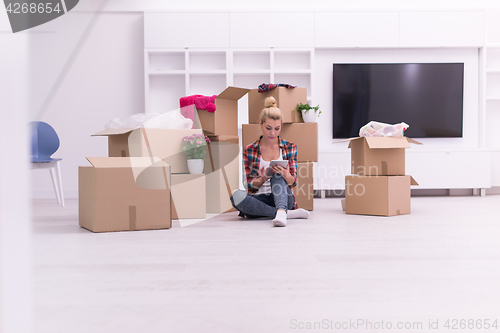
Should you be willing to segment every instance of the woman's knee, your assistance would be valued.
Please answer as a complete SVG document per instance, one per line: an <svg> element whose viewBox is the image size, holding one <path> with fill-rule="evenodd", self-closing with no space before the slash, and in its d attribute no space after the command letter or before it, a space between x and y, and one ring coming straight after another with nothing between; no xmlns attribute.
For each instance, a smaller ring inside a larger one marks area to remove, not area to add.
<svg viewBox="0 0 500 333"><path fill-rule="evenodd" d="M248 196L248 193L246 191L238 189L238 190L233 191L233 193L230 199L232 203L235 208Z"/></svg>

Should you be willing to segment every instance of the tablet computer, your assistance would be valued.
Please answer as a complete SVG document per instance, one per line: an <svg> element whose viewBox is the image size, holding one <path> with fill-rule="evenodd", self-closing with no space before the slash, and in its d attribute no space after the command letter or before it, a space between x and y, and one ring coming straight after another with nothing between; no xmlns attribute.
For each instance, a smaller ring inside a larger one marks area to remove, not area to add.
<svg viewBox="0 0 500 333"><path fill-rule="evenodd" d="M271 176L272 174L271 170L274 165L280 165L284 168L286 168L288 164L289 161L287 160L272 160L269 165L267 176Z"/></svg>

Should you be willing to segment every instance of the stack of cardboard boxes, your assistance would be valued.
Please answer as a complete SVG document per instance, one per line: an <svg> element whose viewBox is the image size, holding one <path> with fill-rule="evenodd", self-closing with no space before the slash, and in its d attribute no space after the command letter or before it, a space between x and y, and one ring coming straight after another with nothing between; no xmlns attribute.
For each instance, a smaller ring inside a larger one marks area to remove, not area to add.
<svg viewBox="0 0 500 333"><path fill-rule="evenodd" d="M79 167L79 220L81 226L95 232L171 228L171 219L182 219L205 218L207 213L220 213L231 210L230 196L232 190L237 189L239 185L237 104L239 99L247 93L248 89L229 87L215 98L216 111L212 113L198 109L198 118L201 128L193 129L163 129L143 128L109 129L93 134L93 136L108 136L108 157L88 158L92 166ZM207 148L208 155L203 174L190 174L187 165L187 158L183 148L183 138L195 134L206 134L211 141Z"/></svg>
<svg viewBox="0 0 500 333"><path fill-rule="evenodd" d="M349 148L351 148L351 175L345 176L345 196L344 209L347 214L375 215L388 216L410 214L411 185L418 185L412 177L405 174L405 149L410 147L409 143L422 144L407 137L358 137L342 141L349 141Z"/></svg>
<svg viewBox="0 0 500 333"><path fill-rule="evenodd" d="M242 142L243 148L252 143L259 138L262 133L260 125L260 116L261 112L264 107L264 102L267 97L273 96L277 102L277 107L283 112L283 122L280 136L285 140L295 143L297 147L297 185L293 190L295 196L299 207L313 211L313 199L314 195L313 184L313 162L317 162L318 158L318 130L317 123L304 123L296 110L297 103L307 103L307 92L306 88L297 87L291 90L282 86L266 92L259 93L257 89L250 90L248 98L249 104L249 124L242 125Z"/></svg>
<svg viewBox="0 0 500 333"><path fill-rule="evenodd" d="M239 152L238 121L238 100L248 93L248 89L233 87L228 87L215 98L216 111L212 113L204 110L199 110L198 115L204 134L208 136L211 142L208 145L208 158L205 162L204 172L207 174L206 179L206 209L207 213L221 213L234 210L230 201L231 192L239 188L239 164L238 160Z"/></svg>

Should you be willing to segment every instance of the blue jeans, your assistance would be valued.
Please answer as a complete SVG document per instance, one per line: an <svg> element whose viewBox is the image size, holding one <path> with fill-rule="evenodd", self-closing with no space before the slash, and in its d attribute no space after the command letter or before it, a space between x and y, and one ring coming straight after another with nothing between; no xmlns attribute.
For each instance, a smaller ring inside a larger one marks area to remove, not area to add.
<svg viewBox="0 0 500 333"><path fill-rule="evenodd" d="M271 186L271 193L264 194L250 195L246 191L240 190L235 191L231 198L231 200L233 207L248 217L251 218L263 217L274 218L278 209L282 209L286 211L294 209L295 198L289 187L283 177L279 174L275 174L270 178Z"/></svg>

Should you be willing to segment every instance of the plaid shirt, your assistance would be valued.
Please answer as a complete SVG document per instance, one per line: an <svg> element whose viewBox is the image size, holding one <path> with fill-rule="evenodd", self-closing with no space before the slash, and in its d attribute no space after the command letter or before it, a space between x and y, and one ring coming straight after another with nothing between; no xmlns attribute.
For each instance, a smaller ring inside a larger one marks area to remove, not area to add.
<svg viewBox="0 0 500 333"><path fill-rule="evenodd" d="M260 149L260 142L262 136L258 140L246 147L243 152L243 159L245 175L244 183L245 187L250 194L253 194L259 190L253 186L253 181L261 176L259 174L261 154ZM291 189L297 185L297 177L296 173L297 167L297 148L295 144L282 139L278 137L279 146L282 150L282 158L289 161L289 172L294 178L294 183L288 187ZM294 208L298 208L296 200L295 199Z"/></svg>

